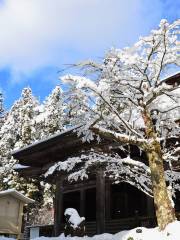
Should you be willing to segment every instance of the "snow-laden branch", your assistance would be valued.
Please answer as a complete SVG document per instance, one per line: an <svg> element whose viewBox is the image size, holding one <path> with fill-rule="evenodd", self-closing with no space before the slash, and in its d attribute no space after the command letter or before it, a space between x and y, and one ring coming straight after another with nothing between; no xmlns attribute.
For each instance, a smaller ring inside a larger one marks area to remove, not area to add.
<svg viewBox="0 0 180 240"><path fill-rule="evenodd" d="M114 131L110 130L108 130L105 128L93 126L89 128L95 133L106 139L113 140L122 144L129 144L136 145L145 150L146 148L147 150L148 141L146 139L142 138L137 138L136 136L124 134L118 133Z"/></svg>
<svg viewBox="0 0 180 240"><path fill-rule="evenodd" d="M122 158L117 154L111 155L106 153L100 152L95 152L91 150L91 152L83 153L76 157L71 157L67 159L63 162L61 161L57 163L50 167L48 171L45 173L45 177L60 172L66 175L66 180L72 182L87 179L91 174L95 174L99 168L103 169L105 176L111 179L113 183L118 184L122 182L126 182L136 187L140 190L147 194L147 195L152 196L151 181L151 174L150 170L148 166L142 162L133 159L128 156L123 158ZM180 173L170 170L165 171L166 179L173 188L173 191L180 190L179 181L180 183Z"/></svg>
<svg viewBox="0 0 180 240"><path fill-rule="evenodd" d="M104 93L105 90L106 92L107 88L104 83L103 85L102 83L98 85L96 83L89 79L84 77L69 75L68 75L61 78L63 82L67 83L68 82L72 84L76 84L76 88L79 89L85 89L85 91L92 91L94 96L95 97L99 97L113 115L114 114L124 126L127 130L133 134L137 135L138 137L142 137L140 133L137 132L125 118L123 118L116 108L111 103ZM131 99L130 97L127 98ZM131 101L133 101L132 99Z"/></svg>
<svg viewBox="0 0 180 240"><path fill-rule="evenodd" d="M167 84L163 83L163 84L156 88L152 89L152 93L151 91L146 97L145 102L146 100L146 104L147 106L149 105L155 100L159 97L163 95L169 95L170 93L170 96L178 97L178 95L176 91L177 89L179 93L180 92L180 88L179 86L173 87L175 86L171 86Z"/></svg>
<svg viewBox="0 0 180 240"><path fill-rule="evenodd" d="M121 182L126 182L136 187L147 194L152 196L150 175L150 171L148 166L141 162L132 159L128 156L122 159L118 154L111 155L104 153L91 152L82 154L77 157L72 157L63 162L59 162L55 164L45 173L45 177L48 177L50 175L55 174L55 172L62 172L67 174L67 180L71 182L74 181L86 179L90 175L96 172L99 168L104 169L105 176L109 177L113 182L117 184Z"/></svg>

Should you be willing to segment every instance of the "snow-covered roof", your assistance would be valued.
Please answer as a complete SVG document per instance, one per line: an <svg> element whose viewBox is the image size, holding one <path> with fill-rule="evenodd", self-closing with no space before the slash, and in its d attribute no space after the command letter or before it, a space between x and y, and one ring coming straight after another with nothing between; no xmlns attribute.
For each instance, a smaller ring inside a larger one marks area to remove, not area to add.
<svg viewBox="0 0 180 240"><path fill-rule="evenodd" d="M9 190L1 191L0 194L0 198L3 196L10 195L16 198L25 203L32 203L35 201L25 196L16 190L14 189L7 189Z"/></svg>
<svg viewBox="0 0 180 240"><path fill-rule="evenodd" d="M161 80L162 82L166 82L168 84L173 84L173 80L174 81L178 83L180 82L180 71L178 71L172 74L167 75L163 78Z"/></svg>
<svg viewBox="0 0 180 240"><path fill-rule="evenodd" d="M179 70L177 71L166 75L160 80L162 81L167 80L171 78L175 78L179 76L180 75L180 71Z"/></svg>
<svg viewBox="0 0 180 240"><path fill-rule="evenodd" d="M45 139L37 141L27 146L20 149L19 149L12 151L12 153L10 154L14 155L22 151L29 149L42 143L48 142L48 141L62 136L62 137L67 134L72 132L80 127L81 125L77 126L75 126L68 129L62 132L54 134L51 136Z"/></svg>

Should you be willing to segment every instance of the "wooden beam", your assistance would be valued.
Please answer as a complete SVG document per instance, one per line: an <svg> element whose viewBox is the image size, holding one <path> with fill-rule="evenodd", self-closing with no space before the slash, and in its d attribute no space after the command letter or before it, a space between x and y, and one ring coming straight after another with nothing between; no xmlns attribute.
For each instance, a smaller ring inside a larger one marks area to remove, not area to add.
<svg viewBox="0 0 180 240"><path fill-rule="evenodd" d="M105 179L103 170L99 170L96 175L96 214L97 230L97 234L100 234L104 232L105 230Z"/></svg>
<svg viewBox="0 0 180 240"><path fill-rule="evenodd" d="M74 191L76 188L76 190L87 189L91 188L96 187L96 180L92 179L94 180L87 179L89 180L83 180L83 182L81 181L82 182L72 183L72 184L66 181L64 181L64 193L66 193Z"/></svg>
<svg viewBox="0 0 180 240"><path fill-rule="evenodd" d="M42 168L34 167L27 167L29 168L25 168L15 169L15 171L17 171L19 175L25 178L34 178L38 177L39 179L39 176L45 172L45 171L42 170Z"/></svg>
<svg viewBox="0 0 180 240"><path fill-rule="evenodd" d="M62 223L63 211L62 213L63 209L63 178L61 178L56 180L55 199L54 208L54 232L55 236L59 236L62 230L61 227L62 229Z"/></svg>

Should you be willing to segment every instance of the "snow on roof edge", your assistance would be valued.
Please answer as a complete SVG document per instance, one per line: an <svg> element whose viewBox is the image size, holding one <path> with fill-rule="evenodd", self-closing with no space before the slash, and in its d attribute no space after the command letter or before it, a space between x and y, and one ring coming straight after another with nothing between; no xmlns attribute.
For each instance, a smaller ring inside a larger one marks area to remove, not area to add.
<svg viewBox="0 0 180 240"><path fill-rule="evenodd" d="M0 192L0 197L2 196L9 195L9 194L15 197L16 198L17 198L25 203L32 203L36 202L34 200L27 197L22 194L16 190L14 189L10 189L6 190Z"/></svg>

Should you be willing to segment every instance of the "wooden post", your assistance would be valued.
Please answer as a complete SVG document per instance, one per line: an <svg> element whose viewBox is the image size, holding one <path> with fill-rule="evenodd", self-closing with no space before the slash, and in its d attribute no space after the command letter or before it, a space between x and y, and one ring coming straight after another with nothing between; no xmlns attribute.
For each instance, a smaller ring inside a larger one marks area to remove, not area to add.
<svg viewBox="0 0 180 240"><path fill-rule="evenodd" d="M83 217L85 216L85 191L86 190L82 189L80 191L80 216Z"/></svg>
<svg viewBox="0 0 180 240"><path fill-rule="evenodd" d="M105 203L106 205L105 209L106 219L109 220L110 220L111 216L111 181L110 183L109 178L106 182L105 180L105 195L106 199Z"/></svg>
<svg viewBox="0 0 180 240"><path fill-rule="evenodd" d="M154 205L153 198L152 198L148 196L147 197L147 213L148 217L152 217L155 215L154 212L155 214L154 209Z"/></svg>
<svg viewBox="0 0 180 240"><path fill-rule="evenodd" d="M63 209L63 179L57 179L56 182L55 198L54 215L54 232L55 236L59 236L61 232L62 228L61 230L62 223L63 211L62 213Z"/></svg>
<svg viewBox="0 0 180 240"><path fill-rule="evenodd" d="M105 230L105 181L104 174L102 170L99 170L96 174L96 218L97 230L97 234L100 234L104 232Z"/></svg>

